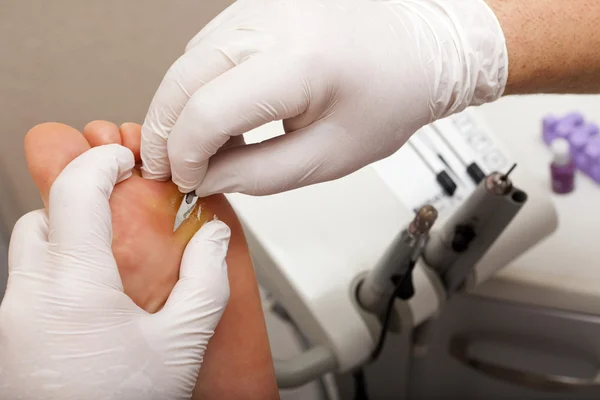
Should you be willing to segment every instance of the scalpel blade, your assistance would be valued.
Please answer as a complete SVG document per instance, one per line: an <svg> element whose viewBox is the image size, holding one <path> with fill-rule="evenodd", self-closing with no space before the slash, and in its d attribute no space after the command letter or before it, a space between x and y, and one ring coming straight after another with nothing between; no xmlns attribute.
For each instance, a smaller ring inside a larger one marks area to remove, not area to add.
<svg viewBox="0 0 600 400"><path fill-rule="evenodd" d="M198 198L194 192L189 192L191 193L186 194L183 199L176 216L173 232L175 232L191 214L198 200Z"/></svg>

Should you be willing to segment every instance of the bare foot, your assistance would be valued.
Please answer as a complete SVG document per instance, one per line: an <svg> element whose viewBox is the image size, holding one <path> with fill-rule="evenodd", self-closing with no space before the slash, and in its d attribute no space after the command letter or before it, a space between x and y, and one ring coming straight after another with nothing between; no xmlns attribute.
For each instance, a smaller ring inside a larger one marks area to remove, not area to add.
<svg viewBox="0 0 600 400"><path fill-rule="evenodd" d="M144 180L136 169L133 176L125 182L116 186L110 200L113 220L113 250L123 282L125 291L139 306L150 312L155 312L162 307L178 278L179 266L184 247L202 223L213 216L211 211L215 206L215 198L202 200L201 212L196 212L176 233L172 232L174 217L182 197L174 184ZM115 124L99 121L87 125L82 136L77 130L58 124L46 124L35 128L26 136L25 147L27 161L32 175L46 205L51 185L65 166L75 157L94 146L111 143L123 144L123 137L127 137L126 143L139 143L139 131L130 125L123 126L123 135ZM227 223L236 217L231 210L220 210ZM139 145L133 149L139 162Z"/></svg>
<svg viewBox="0 0 600 400"><path fill-rule="evenodd" d="M192 216L176 232L172 232L175 215L183 196L172 183L144 180L137 169L132 177L116 186L110 199L113 225L113 250L126 293L141 307L150 312L155 312L163 306L178 278L180 261L186 244L203 223L215 215L230 226L232 233L227 259L231 292L230 300L223 317L208 348L196 392L205 398L226 399L277 398L269 346L252 263L241 226L231 207L222 194L201 199ZM91 147L111 143L121 144L131 149L139 163L140 126L136 124L125 124L120 127L106 121L94 121L86 126L83 134L67 125L48 123L34 127L25 138L25 151L30 173L47 207L50 186L68 163Z"/></svg>

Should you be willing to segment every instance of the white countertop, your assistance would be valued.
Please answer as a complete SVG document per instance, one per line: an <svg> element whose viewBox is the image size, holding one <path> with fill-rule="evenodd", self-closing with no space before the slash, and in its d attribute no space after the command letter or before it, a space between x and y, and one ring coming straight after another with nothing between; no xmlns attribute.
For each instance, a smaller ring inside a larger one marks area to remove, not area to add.
<svg viewBox="0 0 600 400"><path fill-rule="evenodd" d="M559 225L555 233L498 273L495 277L476 288L473 292L486 296L600 315L600 186L583 174L579 172L576 177L576 191L566 195L551 195L558 213ZM548 112L561 116L570 111L580 111L587 121L600 123L600 96L543 96L507 97L495 103L480 107L486 122L525 165L535 178L543 182L551 194L549 169L550 153L541 140L541 120Z"/></svg>

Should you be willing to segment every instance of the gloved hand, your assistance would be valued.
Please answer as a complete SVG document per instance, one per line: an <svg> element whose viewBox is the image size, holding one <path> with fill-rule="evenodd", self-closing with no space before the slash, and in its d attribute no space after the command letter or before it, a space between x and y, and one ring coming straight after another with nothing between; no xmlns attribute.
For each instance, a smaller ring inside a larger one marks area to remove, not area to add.
<svg viewBox="0 0 600 400"><path fill-rule="evenodd" d="M507 80L507 54L504 37L495 15L482 0L239 0L210 23L188 44L184 54L168 71L153 100L143 126L141 149L144 177L154 179L173 179L183 193L196 189L199 196L220 192L240 192L256 195L270 194L341 177L393 153L421 126L470 106L492 101L502 95ZM286 134L259 144L243 146L240 135L272 120L283 120Z"/></svg>
<svg viewBox="0 0 600 400"><path fill-rule="evenodd" d="M107 145L90 149L66 167L51 188L48 216L44 210L31 212L20 219L14 228L9 251L9 276L7 290L0 308L0 398L5 399L103 399L127 400L148 399L187 399L191 397L207 344L221 316L229 296L229 290L225 260L230 233L229 228L220 221L208 222L190 241L183 256L179 280L162 310L152 316L141 309L125 294L111 249L112 233L109 199L114 185L130 176L135 161L131 151L119 145Z"/></svg>

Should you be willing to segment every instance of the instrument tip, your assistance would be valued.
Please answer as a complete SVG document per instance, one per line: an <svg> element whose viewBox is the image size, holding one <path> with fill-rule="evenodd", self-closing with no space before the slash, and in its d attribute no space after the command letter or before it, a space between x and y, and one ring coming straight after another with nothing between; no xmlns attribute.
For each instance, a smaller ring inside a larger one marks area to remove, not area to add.
<svg viewBox="0 0 600 400"><path fill-rule="evenodd" d="M191 214L198 200L198 198L193 191L184 196L175 218L173 232L175 232Z"/></svg>

